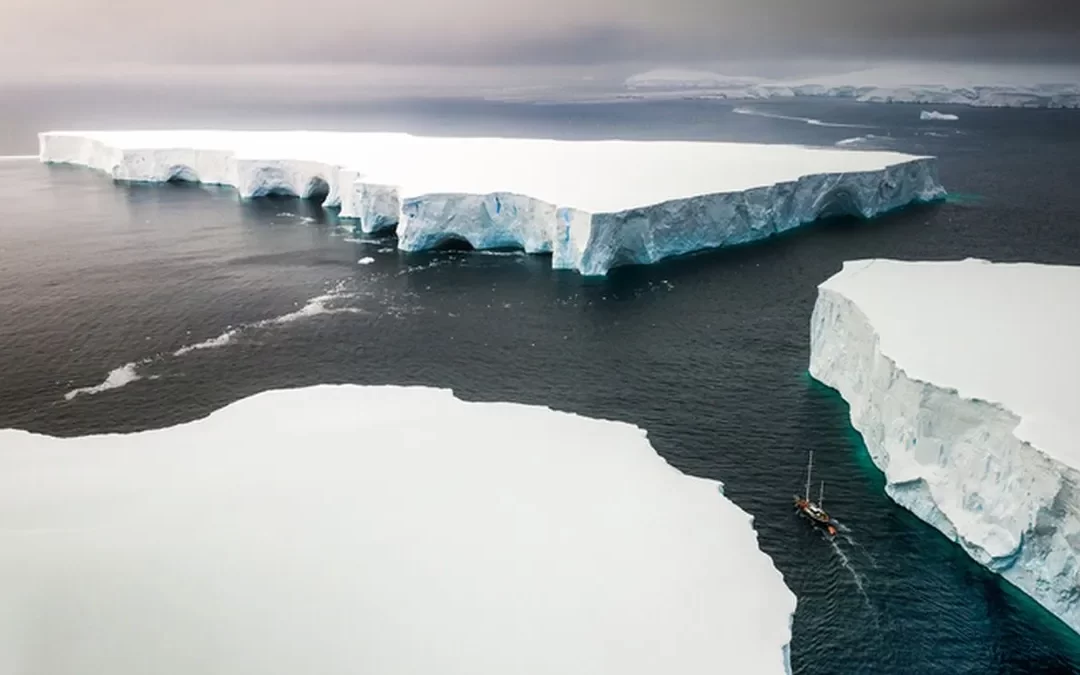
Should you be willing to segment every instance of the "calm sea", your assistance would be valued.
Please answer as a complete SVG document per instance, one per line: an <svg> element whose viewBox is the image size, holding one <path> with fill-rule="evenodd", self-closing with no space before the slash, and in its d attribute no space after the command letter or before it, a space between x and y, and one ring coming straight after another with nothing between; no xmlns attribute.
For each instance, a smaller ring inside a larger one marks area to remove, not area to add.
<svg viewBox="0 0 1080 675"><path fill-rule="evenodd" d="M844 402L807 377L808 329L817 286L847 259L876 256L923 260L965 257L1080 264L1080 196L1074 184L1080 153L1080 112L936 108L959 114L959 122L919 122L920 106L796 102L747 104L756 114L739 114L723 101L549 105L456 101L406 101L309 105L285 101L250 111L240 103L128 104L82 93L26 91L0 112L0 154L36 153L35 132L46 128L210 126L240 128L402 129L433 133L526 135L547 137L718 139L831 145L846 138L873 136L857 146L939 155L941 179L954 194L946 204L913 208L873 222L824 222L766 243L619 271L599 282L552 270L546 257L455 251L408 255L395 251L393 239L358 240L317 207L294 199L239 203L230 190L190 186L121 185L84 169L42 166L32 160L0 160L0 425L60 435L144 429L190 420L263 389L330 382L420 384L452 388L463 398L531 403L644 426L658 452L685 473L723 480L728 496L754 515L761 542L799 598L792 653L796 674L1080 673L1080 640L1027 598L974 563L934 530L888 500L879 474L848 424ZM793 514L789 501L804 479L806 452L813 449L816 474L827 481L826 501L847 527L835 542L827 541Z"/></svg>

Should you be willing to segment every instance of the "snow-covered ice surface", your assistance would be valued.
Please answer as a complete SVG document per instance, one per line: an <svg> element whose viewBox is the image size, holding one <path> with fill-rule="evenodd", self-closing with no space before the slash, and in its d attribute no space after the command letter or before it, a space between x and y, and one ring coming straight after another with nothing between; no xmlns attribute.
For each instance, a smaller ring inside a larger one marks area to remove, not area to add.
<svg viewBox="0 0 1080 675"><path fill-rule="evenodd" d="M718 482L683 475L654 452L641 428L523 405L463 402L444 389L326 385L256 394L192 423L140 433L62 439L0 429L0 670L8 673L189 675L193 673L447 674L692 673L785 674L795 598L759 547L750 516L725 498Z"/></svg>
<svg viewBox="0 0 1080 675"><path fill-rule="evenodd" d="M1080 108L1080 69L1071 66L951 64L882 64L863 69L839 68L814 76L786 79L735 77L704 70L654 70L631 76L624 81L625 88L641 95L681 91L691 92L697 95L736 99L761 99L803 97L826 97L852 99L865 102L894 102L940 104L956 104L991 107Z"/></svg>
<svg viewBox="0 0 1080 675"><path fill-rule="evenodd" d="M996 264L972 259L949 262L903 262L887 260L846 261L843 270L821 284L812 319L810 374L839 392L849 404L852 424L861 433L872 459L885 474L889 496L962 546L970 556L1029 594L1075 630L1080 631L1080 332L1080 268L1029 264Z"/></svg>
<svg viewBox="0 0 1080 675"><path fill-rule="evenodd" d="M758 78L748 77L736 77L704 70L660 68L633 75L625 80L625 85L631 89L670 88L712 88L742 85L749 86L759 83Z"/></svg>
<svg viewBox="0 0 1080 675"><path fill-rule="evenodd" d="M920 112L920 120L925 121L956 121L960 118L955 114L943 113L936 111L924 111L926 110Z"/></svg>
<svg viewBox="0 0 1080 675"><path fill-rule="evenodd" d="M177 131L131 131L123 132L52 132L40 134L41 161L79 164L105 171L116 180L141 181L183 180L234 186L245 199L277 193L318 198L347 218L358 218L364 233L396 228L399 249L413 251L433 248L452 240L464 240L476 249L519 248L530 253L552 253L553 266L596 277L621 264L644 264L700 250L755 241L830 215L874 216L910 204L944 197L934 159L891 152L866 152L794 146L701 142L618 141L560 141L539 139L437 138L390 133Z"/></svg>

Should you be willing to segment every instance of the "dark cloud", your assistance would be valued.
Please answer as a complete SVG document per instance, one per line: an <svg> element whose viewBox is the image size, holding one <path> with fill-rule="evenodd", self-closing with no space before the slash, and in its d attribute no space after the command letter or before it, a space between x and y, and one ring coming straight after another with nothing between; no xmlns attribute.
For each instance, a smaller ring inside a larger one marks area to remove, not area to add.
<svg viewBox="0 0 1080 675"><path fill-rule="evenodd" d="M153 3L131 0L8 0L0 31L0 68L31 68L48 63L87 64L108 62L201 64L337 62L344 63L452 65L593 64L631 61L660 63L775 56L856 56L1053 60L1080 60L1080 2L1069 0L669 0L189 0L179 3Z"/></svg>

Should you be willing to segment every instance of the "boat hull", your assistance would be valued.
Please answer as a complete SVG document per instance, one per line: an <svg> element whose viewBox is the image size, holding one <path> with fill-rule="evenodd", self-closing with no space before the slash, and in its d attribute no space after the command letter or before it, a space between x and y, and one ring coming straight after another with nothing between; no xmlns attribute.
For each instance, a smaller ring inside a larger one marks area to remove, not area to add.
<svg viewBox="0 0 1080 675"><path fill-rule="evenodd" d="M812 504L806 500L795 497L794 502L797 511L816 525L826 530L830 536L837 534L838 524L833 519L823 512L817 513L811 510Z"/></svg>

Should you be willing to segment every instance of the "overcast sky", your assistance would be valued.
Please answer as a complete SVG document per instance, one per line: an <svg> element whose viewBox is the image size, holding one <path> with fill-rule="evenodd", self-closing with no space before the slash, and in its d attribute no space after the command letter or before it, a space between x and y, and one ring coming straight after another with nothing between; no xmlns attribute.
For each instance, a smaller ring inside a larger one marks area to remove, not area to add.
<svg viewBox="0 0 1080 675"><path fill-rule="evenodd" d="M146 0L5 0L0 19L0 68L29 70L53 64L88 66L108 62L206 64L344 62L356 63L466 65L591 65L623 62L684 63L748 56L879 56L1051 61L1080 61L1080 0L587 0L183 0L179 2L150 2Z"/></svg>

